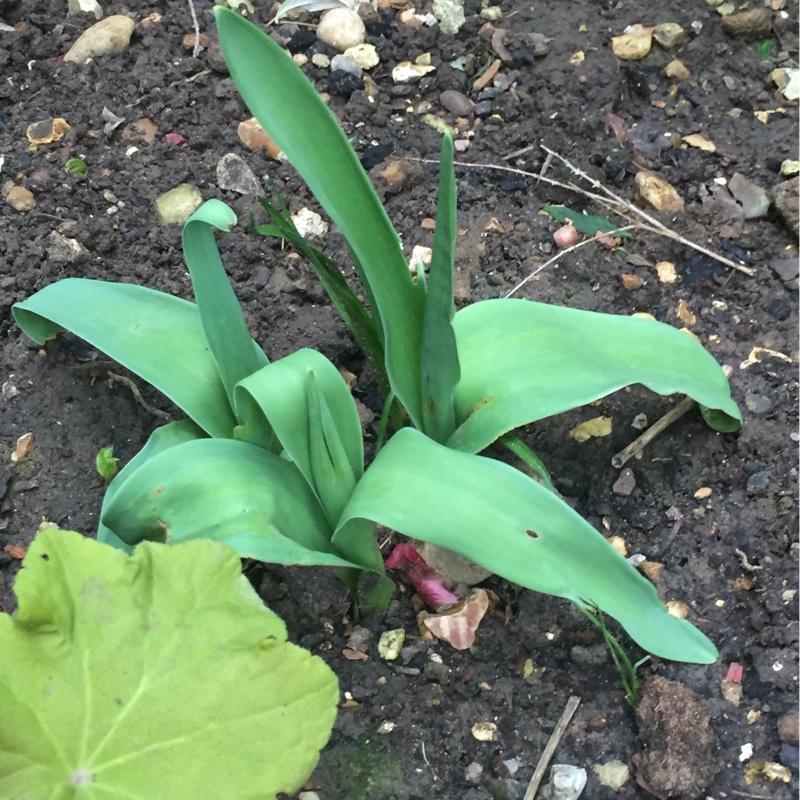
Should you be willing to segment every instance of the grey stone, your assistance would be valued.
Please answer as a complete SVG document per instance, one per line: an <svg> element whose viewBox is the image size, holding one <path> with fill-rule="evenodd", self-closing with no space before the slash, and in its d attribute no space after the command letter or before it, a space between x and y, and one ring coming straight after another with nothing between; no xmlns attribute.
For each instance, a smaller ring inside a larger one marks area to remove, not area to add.
<svg viewBox="0 0 800 800"><path fill-rule="evenodd" d="M798 196L800 192L800 175L789 180L784 181L774 187L773 192L775 207L785 225L797 235L800 230L800 213ZM796 265L798 259L794 259Z"/></svg>
<svg viewBox="0 0 800 800"><path fill-rule="evenodd" d="M769 209L770 197L764 189L737 172L732 177L729 183L729 190L736 200L741 204L745 219L752 219L764 217Z"/></svg>
<svg viewBox="0 0 800 800"><path fill-rule="evenodd" d="M218 187L223 190L236 192L243 195L258 195L263 191L254 173L241 157L233 153L227 153L219 160L216 170L216 179Z"/></svg>
<svg viewBox="0 0 800 800"><path fill-rule="evenodd" d="M446 90L441 93L439 97L440 103L446 110L459 116L465 116L469 115L476 104L464 94L454 90Z"/></svg>
<svg viewBox="0 0 800 800"><path fill-rule="evenodd" d="M765 494L770 482L770 476L768 471L761 471L755 473L748 478L746 489L748 495L761 495Z"/></svg>
<svg viewBox="0 0 800 800"><path fill-rule="evenodd" d="M767 397L755 394L748 394L745 398L745 405L750 412L756 415L762 415L767 413L772 409L774 404L772 400Z"/></svg>
<svg viewBox="0 0 800 800"><path fill-rule="evenodd" d="M632 470L628 468L624 468L615 482L612 487L613 493L621 497L626 497L630 496L636 487L636 483L634 474Z"/></svg>

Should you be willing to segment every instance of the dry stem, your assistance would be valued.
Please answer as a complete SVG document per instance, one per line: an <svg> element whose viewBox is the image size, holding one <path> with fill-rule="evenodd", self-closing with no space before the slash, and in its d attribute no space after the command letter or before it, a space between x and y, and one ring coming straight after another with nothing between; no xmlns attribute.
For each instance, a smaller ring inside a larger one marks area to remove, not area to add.
<svg viewBox="0 0 800 800"><path fill-rule="evenodd" d="M568 700L564 710L540 758L525 794L522 800L534 800L545 771L564 733L581 701L578 696L571 696Z"/></svg>

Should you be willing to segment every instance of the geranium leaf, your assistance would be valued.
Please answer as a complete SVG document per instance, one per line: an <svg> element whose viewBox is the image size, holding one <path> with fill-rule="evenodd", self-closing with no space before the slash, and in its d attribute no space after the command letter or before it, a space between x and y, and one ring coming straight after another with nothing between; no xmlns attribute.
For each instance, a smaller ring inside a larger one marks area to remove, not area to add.
<svg viewBox="0 0 800 800"><path fill-rule="evenodd" d="M15 586L20 608L12 615L0 615L0 702L4 723L0 731L0 797L151 800L155 798L273 798L280 792L293 793L308 778L329 735L335 717L338 694L336 678L324 662L288 642L282 621L263 605L242 574L238 557L226 546L205 539L173 548L146 542L131 555L71 532L48 530L39 535L29 550Z"/></svg>

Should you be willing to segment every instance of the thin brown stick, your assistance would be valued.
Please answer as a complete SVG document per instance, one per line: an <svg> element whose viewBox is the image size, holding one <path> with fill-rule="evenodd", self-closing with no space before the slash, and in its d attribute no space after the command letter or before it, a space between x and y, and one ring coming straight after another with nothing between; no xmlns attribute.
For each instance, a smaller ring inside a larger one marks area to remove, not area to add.
<svg viewBox="0 0 800 800"><path fill-rule="evenodd" d="M755 270L736 263L680 236L658 220L617 195L605 186L575 166L561 155L541 144L541 147L545 152L561 161L571 171L585 180L596 189L602 192L615 202L625 206L628 210L647 222L663 234L667 235L679 242L715 259L729 267L750 276L755 275Z"/></svg>
<svg viewBox="0 0 800 800"><path fill-rule="evenodd" d="M554 754L559 743L581 701L578 696L571 696L568 700L564 710L540 758L525 794L522 800L534 800L547 767Z"/></svg>
<svg viewBox="0 0 800 800"><path fill-rule="evenodd" d="M197 58L202 48L200 42L200 35L199 24L193 0L188 0L188 3L190 11L195 35L192 57Z"/></svg>
<svg viewBox="0 0 800 800"><path fill-rule="evenodd" d="M563 256L587 244L597 241L602 238L608 236L612 237L622 231L640 228L643 227L638 222L633 224L606 232L599 232L592 237L579 242L558 252L526 277L508 292L504 296L504 298L509 298L525 285L532 280L545 269Z"/></svg>
<svg viewBox="0 0 800 800"><path fill-rule="evenodd" d="M642 454L644 447L669 426L686 413L696 404L692 398L687 397L665 414L635 440L622 450L612 457L611 462L615 468L622 468L632 457L638 457Z"/></svg>
<svg viewBox="0 0 800 800"><path fill-rule="evenodd" d="M635 440L622 450L612 457L611 461L614 468L622 468L632 457L640 457L645 446L674 422L690 410L696 402L691 397L687 397L665 414ZM732 368L728 365L723 365L722 370L729 379L732 374Z"/></svg>
<svg viewBox="0 0 800 800"><path fill-rule="evenodd" d="M607 189L601 184L577 169L576 173L587 179L594 186L604 192L605 196L590 192L573 183L566 183L527 171L502 165L455 161L453 166L498 170L529 177L547 184L575 192L602 205L627 220L632 221L630 217L620 211L619 205L633 213L648 224L641 224L642 229L678 242L707 256L730 268L752 277L756 274L755 270L737 263L719 254L680 235L627 201ZM440 160L408 157L408 159L421 163L438 164ZM561 157L556 154L569 168L573 167ZM547 153L554 152L542 146Z"/></svg>
<svg viewBox="0 0 800 800"><path fill-rule="evenodd" d="M149 413L154 416L167 421L171 419L169 414L159 409L154 408L148 405L142 396L137 386L130 378L108 371L107 375L110 381L121 383L129 388L137 402Z"/></svg>

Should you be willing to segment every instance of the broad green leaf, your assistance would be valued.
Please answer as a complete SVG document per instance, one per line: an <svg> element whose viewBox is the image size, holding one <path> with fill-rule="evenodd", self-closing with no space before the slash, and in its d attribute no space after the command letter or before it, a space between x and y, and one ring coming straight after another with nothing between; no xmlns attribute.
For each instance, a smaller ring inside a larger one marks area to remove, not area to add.
<svg viewBox="0 0 800 800"><path fill-rule="evenodd" d="M619 226L614 224L608 217L600 215L589 215L575 211L564 206L554 205L547 205L543 210L562 223L571 223L575 229L582 233L593 236L599 233L609 233L614 231L614 237L629 238L632 234L628 231L618 231Z"/></svg>
<svg viewBox="0 0 800 800"><path fill-rule="evenodd" d="M337 679L322 660L287 642L284 624L260 600L241 573L241 563L232 550L214 542L199 541L173 548L146 542L131 556L70 531L47 530L35 538L14 586L20 604L14 615L0 614L0 709L0 798L64 798L150 800L157 798L275 798L279 792L294 793L306 780L331 732L338 699Z"/></svg>
<svg viewBox="0 0 800 800"><path fill-rule="evenodd" d="M552 492L506 464L441 446L413 429L403 429L388 442L360 481L342 518L333 543L349 537L348 526L363 519L372 520L412 537L456 551L504 578L534 590L566 598L585 607L591 603L617 619L637 643L650 652L672 660L710 663L718 656L712 643L689 622L670 616L652 584L642 577L598 532Z"/></svg>
<svg viewBox="0 0 800 800"><path fill-rule="evenodd" d="M146 462L156 455L182 443L207 437L202 429L189 420L180 420L157 428L150 436L145 444L139 451L115 477L109 485L103 499L103 510L111 504L115 496L124 483ZM124 542L102 523L103 512L101 509L101 519L98 530L97 540L103 542L129 553L132 552L132 546Z"/></svg>
<svg viewBox="0 0 800 800"><path fill-rule="evenodd" d="M421 373L423 431L437 442L443 443L454 433L455 421L453 391L460 378L458 353L452 323L455 310L453 296L453 274L457 231L456 212L456 187L453 166L453 139L448 133L442 141L437 212L431 264L426 293L422 340Z"/></svg>
<svg viewBox="0 0 800 800"><path fill-rule="evenodd" d="M65 330L71 331L160 390L211 436L231 436L236 421L203 331L197 307L193 303L141 286L75 278L68 278L46 287L11 308L14 318L26 334L38 344L43 344Z"/></svg>
<svg viewBox="0 0 800 800"><path fill-rule="evenodd" d="M190 275L204 332L229 399L233 401L234 388L238 382L269 363L263 351L253 345L241 308L228 279L217 248L212 227L227 231L238 221L233 211L221 201L212 199L206 202L189 217L184 226L182 236L184 256Z"/></svg>
<svg viewBox="0 0 800 800"><path fill-rule="evenodd" d="M458 427L447 445L458 450L478 453L501 435L517 427L583 405L637 382L660 394L684 393L722 414L731 426L737 426L742 417L731 397L727 379L715 359L692 338L667 325L650 320L569 309L524 300L507 299L484 301L464 308L455 315L454 324L461 367L461 379L454 394Z"/></svg>
<svg viewBox="0 0 800 800"><path fill-rule="evenodd" d="M346 238L355 255L383 326L387 371L394 391L416 425L421 426L420 360L424 297L412 281L398 238L368 178L335 118L307 79L285 51L251 23L234 13L218 6L215 10L221 47L232 78L249 109L282 150Z"/></svg>
<svg viewBox="0 0 800 800"><path fill-rule="evenodd" d="M125 543L136 544L145 539L175 544L199 538L214 539L231 547L241 556L272 563L360 567L337 555L330 541L332 530L316 497L296 467L285 459L251 444L228 439L203 439L180 444L152 457L128 477L102 512L101 522Z"/></svg>

